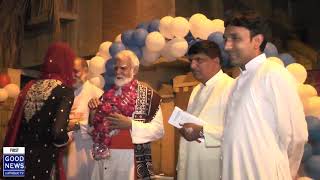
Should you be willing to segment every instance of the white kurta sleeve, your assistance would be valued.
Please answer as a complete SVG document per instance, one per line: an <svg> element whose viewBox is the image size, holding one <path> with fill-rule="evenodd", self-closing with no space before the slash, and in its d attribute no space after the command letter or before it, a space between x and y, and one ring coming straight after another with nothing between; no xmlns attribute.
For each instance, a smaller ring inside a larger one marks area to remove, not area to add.
<svg viewBox="0 0 320 180"><path fill-rule="evenodd" d="M132 120L132 124L131 135L133 144L138 144L145 143L153 141L160 139L164 135L163 118L161 109L159 106L159 109L156 114L154 118L151 122L147 123L145 123L137 121Z"/></svg>
<svg viewBox="0 0 320 180"><path fill-rule="evenodd" d="M218 126L209 124L205 124L203 127L203 130L205 139L205 143L206 147L217 147L221 145L221 141L223 130L223 126Z"/></svg>
<svg viewBox="0 0 320 180"><path fill-rule="evenodd" d="M281 71L274 72L270 79L272 89L271 89L273 96L272 100L275 113L276 123L277 130L280 141L280 147L282 150L287 152L291 174L292 177L295 177L299 168L300 164L303 154L304 150L304 146L307 141L308 137L307 126L304 113L302 104L296 88L297 88L296 83L291 74L285 69L281 69Z"/></svg>

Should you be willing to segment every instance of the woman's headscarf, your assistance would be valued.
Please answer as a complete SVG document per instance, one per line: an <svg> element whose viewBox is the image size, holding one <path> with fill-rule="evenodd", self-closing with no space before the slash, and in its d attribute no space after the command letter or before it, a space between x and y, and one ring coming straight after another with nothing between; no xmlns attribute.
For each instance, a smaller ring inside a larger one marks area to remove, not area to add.
<svg viewBox="0 0 320 180"><path fill-rule="evenodd" d="M74 80L73 75L73 62L76 56L72 49L70 48L68 44L61 42L56 42L49 46L49 47L45 56L41 71L42 72L41 79L56 79L61 81L67 86L71 87L73 83Z"/></svg>

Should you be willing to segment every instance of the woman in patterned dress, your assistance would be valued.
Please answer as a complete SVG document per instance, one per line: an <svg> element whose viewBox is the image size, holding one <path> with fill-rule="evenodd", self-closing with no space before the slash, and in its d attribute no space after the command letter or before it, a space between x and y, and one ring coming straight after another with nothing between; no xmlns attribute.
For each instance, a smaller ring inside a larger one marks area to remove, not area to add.
<svg viewBox="0 0 320 180"><path fill-rule="evenodd" d="M55 162L60 165L59 151L68 141L67 129L68 121L68 117L73 103L74 95L72 88L73 80L73 62L75 58L75 54L67 44L59 42L60 43L54 43L49 47L45 57L40 79L28 83L21 92L17 100L8 128L4 144L4 146L16 146L25 147L25 179L35 179L44 180L49 179ZM59 179L64 179L63 174L60 173ZM63 169L61 166L59 170Z"/></svg>

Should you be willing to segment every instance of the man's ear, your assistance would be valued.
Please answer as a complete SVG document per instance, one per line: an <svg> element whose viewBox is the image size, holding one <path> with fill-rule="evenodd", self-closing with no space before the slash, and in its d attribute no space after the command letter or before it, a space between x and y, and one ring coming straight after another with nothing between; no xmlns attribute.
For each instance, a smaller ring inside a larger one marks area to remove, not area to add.
<svg viewBox="0 0 320 180"><path fill-rule="evenodd" d="M139 67L134 67L133 71L134 75L137 75L139 70Z"/></svg>
<svg viewBox="0 0 320 180"><path fill-rule="evenodd" d="M264 36L262 34L258 34L253 37L254 47L256 49L260 49L260 46L264 40Z"/></svg>

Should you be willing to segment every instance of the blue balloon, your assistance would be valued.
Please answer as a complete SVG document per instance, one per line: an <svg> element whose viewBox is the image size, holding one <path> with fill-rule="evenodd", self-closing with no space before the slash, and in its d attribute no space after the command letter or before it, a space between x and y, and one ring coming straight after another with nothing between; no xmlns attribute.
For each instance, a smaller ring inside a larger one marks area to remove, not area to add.
<svg viewBox="0 0 320 180"><path fill-rule="evenodd" d="M286 53L281 53L280 55L279 53L279 57L283 62L286 67L288 65L297 62L295 60L290 54Z"/></svg>
<svg viewBox="0 0 320 180"><path fill-rule="evenodd" d="M307 162L306 160L305 167L305 172L307 176L317 180L320 179L320 155L313 155Z"/></svg>
<svg viewBox="0 0 320 180"><path fill-rule="evenodd" d="M139 25L135 28L138 29L146 29L144 30L148 31L149 23L148 22L144 22L144 23L137 24Z"/></svg>
<svg viewBox="0 0 320 180"><path fill-rule="evenodd" d="M105 66L106 71L105 75L108 76L114 76L115 75L114 72L114 68L116 61L115 59L112 59L108 60Z"/></svg>
<svg viewBox="0 0 320 180"><path fill-rule="evenodd" d="M143 54L141 48L140 48L136 46L128 46L127 48L133 52L134 52L136 56L137 56L139 60L141 59Z"/></svg>
<svg viewBox="0 0 320 180"><path fill-rule="evenodd" d="M126 31L121 34L121 40L124 45L129 46L129 45L133 45L132 35L134 31L135 30L128 30Z"/></svg>
<svg viewBox="0 0 320 180"><path fill-rule="evenodd" d="M114 82L115 76L106 76L105 74L104 78L105 82L104 91L106 91L110 89L111 89L111 88L114 84Z"/></svg>
<svg viewBox="0 0 320 180"><path fill-rule="evenodd" d="M309 140L311 142L320 142L320 120L316 117L311 116L307 116L306 118L307 126L308 126Z"/></svg>
<svg viewBox="0 0 320 180"><path fill-rule="evenodd" d="M308 143L306 145L305 143L304 149L304 153L302 158L302 162L304 162L308 160L313 154L313 150L312 146Z"/></svg>
<svg viewBox="0 0 320 180"><path fill-rule="evenodd" d="M275 45L270 42L267 42L266 46L264 50L264 52L267 58L268 57L277 57L278 55L278 51Z"/></svg>
<svg viewBox="0 0 320 180"><path fill-rule="evenodd" d="M320 142L317 142L313 144L312 147L312 151L313 155L320 155Z"/></svg>
<svg viewBox="0 0 320 180"><path fill-rule="evenodd" d="M154 19L156 20L151 21L148 27L148 32L151 33L149 32L159 31L160 20L158 19Z"/></svg>
<svg viewBox="0 0 320 180"><path fill-rule="evenodd" d="M132 39L135 45L141 47L143 47L145 45L145 41L147 34L148 36L148 31L144 30L146 29L138 28L140 29L137 29L133 32L132 37Z"/></svg>
<svg viewBox="0 0 320 180"><path fill-rule="evenodd" d="M208 40L216 43L220 48L224 48L224 46L225 42L223 37L223 33L219 32L213 32L215 33L211 33L208 37Z"/></svg>
<svg viewBox="0 0 320 180"><path fill-rule="evenodd" d="M184 37L187 42L190 48L192 42L196 41L195 40L195 39L192 35L190 31L189 32L185 37Z"/></svg>
<svg viewBox="0 0 320 180"><path fill-rule="evenodd" d="M234 66L232 65L230 60L229 55L225 50L220 48L221 56L220 64L222 68L230 68Z"/></svg>
<svg viewBox="0 0 320 180"><path fill-rule="evenodd" d="M115 57L117 53L121 51L126 49L124 45L123 44L118 42L114 42L114 44L113 42L109 49L109 52L112 57Z"/></svg>

